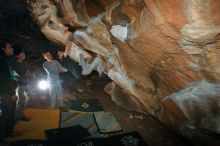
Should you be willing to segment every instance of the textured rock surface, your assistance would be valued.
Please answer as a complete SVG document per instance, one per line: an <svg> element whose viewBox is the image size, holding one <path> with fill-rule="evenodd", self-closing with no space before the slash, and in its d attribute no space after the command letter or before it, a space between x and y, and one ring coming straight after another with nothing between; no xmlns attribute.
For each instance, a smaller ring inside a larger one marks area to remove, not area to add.
<svg viewBox="0 0 220 146"><path fill-rule="evenodd" d="M33 18L41 28L46 37L53 42L64 46L71 31L75 45L92 55L97 54L101 56L108 67L106 72L113 82L122 88L127 97L131 101L137 105L141 111L150 113L168 125L185 124L193 128L198 127L207 128L216 132L220 132L220 100L219 96L220 88L220 69L219 65L220 57L219 43L220 21L220 0L108 0L97 0L93 1L87 0L27 0L28 7ZM69 54L74 60L79 60L74 46Z"/></svg>

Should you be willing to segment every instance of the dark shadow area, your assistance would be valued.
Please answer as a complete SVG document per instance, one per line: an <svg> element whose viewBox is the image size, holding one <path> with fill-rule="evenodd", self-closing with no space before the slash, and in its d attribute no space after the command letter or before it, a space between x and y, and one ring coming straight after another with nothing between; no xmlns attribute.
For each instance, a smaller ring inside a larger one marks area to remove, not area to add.
<svg viewBox="0 0 220 146"><path fill-rule="evenodd" d="M32 65L36 66L41 67L44 60L41 54L42 51L48 50L53 53L54 52L56 52L59 48L53 44L51 44L41 32L39 27L34 23L26 8L25 9L25 4L18 0L8 0L6 1L0 1L0 41L4 40L8 40L13 43L13 44L18 45L25 51L26 55L26 61Z"/></svg>

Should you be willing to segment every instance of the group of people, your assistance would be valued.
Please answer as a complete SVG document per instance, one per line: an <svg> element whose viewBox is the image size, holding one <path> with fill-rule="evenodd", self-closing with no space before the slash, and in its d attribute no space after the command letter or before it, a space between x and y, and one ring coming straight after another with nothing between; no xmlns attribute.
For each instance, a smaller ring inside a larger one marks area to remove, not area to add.
<svg viewBox="0 0 220 146"><path fill-rule="evenodd" d="M29 92L25 92L27 91L27 79L30 74L30 69L29 71L28 66L29 65L24 62L25 58L25 53L18 47L16 51L14 51L12 44L8 41L4 41L1 43L0 68L0 95L1 107L2 113L0 117L0 141L2 140L6 137L13 136L18 136L22 134L21 132L17 132L13 131L15 123L18 120L28 121L31 119L30 118L24 115L25 102L25 95ZM18 101L18 97L19 95L19 99Z"/></svg>
<svg viewBox="0 0 220 146"><path fill-rule="evenodd" d="M71 59L68 55L73 43L71 40L71 35L70 35L67 40L65 51L58 51L57 54L57 58L59 59L59 63L57 60L53 60L53 58L50 52L43 52L42 54L44 58L46 61L43 65L43 67L47 73L47 79L49 83L50 87L49 86L50 100L50 104L51 108L62 107L63 109L64 102L64 98L62 90L61 81L59 75L60 73L69 71L76 80L80 80L80 75L89 75L93 70L97 70L98 71L100 75L104 72L105 66L103 60L98 56L97 55L94 59L90 59L93 57L87 53L84 57L83 54L82 49L78 48L79 52L78 56L79 64ZM80 64L81 68L78 68Z"/></svg>
<svg viewBox="0 0 220 146"><path fill-rule="evenodd" d="M18 46L12 46L12 43L8 41L4 41L1 43L0 68L0 98L2 114L0 116L0 141L7 137L14 136L19 136L23 134L20 132L13 131L16 121L19 120L28 121L32 119L24 115L25 102L27 102L27 98L29 94L28 87L28 80L34 77L32 66L25 62L25 57L26 59L25 52ZM59 74L63 72L70 72L76 80L80 80L80 75L87 75L91 73L95 69L100 72L103 72L104 64L101 58L97 57L89 63L87 61L82 54L79 54L79 64L68 57L68 52L72 46L68 46L64 52L60 51L57 52L57 56L59 61L53 59L52 54L48 51L42 53L43 57L46 61L44 62L43 67L47 74L47 81L49 82L50 108L59 108L63 109L64 105L64 97L60 78ZM70 43L68 39L66 43Z"/></svg>

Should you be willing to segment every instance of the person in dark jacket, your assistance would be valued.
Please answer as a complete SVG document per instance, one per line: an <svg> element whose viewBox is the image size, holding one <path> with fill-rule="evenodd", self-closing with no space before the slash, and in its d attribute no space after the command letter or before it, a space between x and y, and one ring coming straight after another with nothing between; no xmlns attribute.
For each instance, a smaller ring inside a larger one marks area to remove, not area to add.
<svg viewBox="0 0 220 146"><path fill-rule="evenodd" d="M14 49L11 42L7 40L3 40L5 41L1 42L1 45L0 54L9 64L11 68L13 68L15 63Z"/></svg>
<svg viewBox="0 0 220 146"><path fill-rule="evenodd" d="M30 118L25 115L24 114L24 110L26 106L27 101L30 94L29 95L28 83L28 79L31 74L30 68L31 70L31 65L26 62L25 61L26 56L23 50L18 46L16 46L14 52L15 57L16 55L16 61L13 69L14 69L17 74L18 74L17 83L18 85L17 94L19 98L17 105L17 106L16 118L19 120L26 121L30 121Z"/></svg>
<svg viewBox="0 0 220 146"><path fill-rule="evenodd" d="M5 137L14 136L19 136L23 133L19 132L16 132L14 131L15 119L14 120L15 114L17 97L15 93L15 90L17 87L16 81L14 79L12 70L7 59L7 58L4 57L8 55L6 54L11 54L11 49L13 52L13 48L9 47L6 47L6 44L2 43L1 46L2 49L5 54L4 56L0 56L0 98L2 109L2 113L0 117L0 142L4 140Z"/></svg>

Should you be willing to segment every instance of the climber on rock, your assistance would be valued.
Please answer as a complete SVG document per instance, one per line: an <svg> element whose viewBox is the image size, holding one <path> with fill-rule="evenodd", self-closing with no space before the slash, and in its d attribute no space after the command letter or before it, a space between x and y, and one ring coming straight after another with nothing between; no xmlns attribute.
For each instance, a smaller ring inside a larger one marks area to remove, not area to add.
<svg viewBox="0 0 220 146"><path fill-rule="evenodd" d="M68 33L70 34L68 35L65 49L65 53L67 54L71 54L71 58L72 57L77 61L79 61L79 54L82 54L86 60L91 60L92 58L91 54L89 53L85 50L80 47L77 43L78 42L73 41L72 38L73 40L72 35L73 37L72 33Z"/></svg>
<svg viewBox="0 0 220 146"><path fill-rule="evenodd" d="M57 52L57 56L59 63L69 71L67 75L66 73L62 78L66 84L64 84L63 88L67 87L67 88L71 86L74 86L77 90L79 92L83 92L82 88L81 87L80 81L81 77L81 72L82 70L78 63L78 62L75 61L68 56L69 50L71 48L67 47L66 48L64 52L63 51L59 51ZM74 78L75 82L69 82L72 81L72 78Z"/></svg>
<svg viewBox="0 0 220 146"><path fill-rule="evenodd" d="M70 33L67 39L66 48L67 51L68 49L68 55L71 48L73 53L74 51L76 59L78 59L79 63L82 67L82 75L89 75L93 70L97 70L99 73L100 76L104 71L109 70L109 69L111 65L107 64L106 65L100 55L97 55L95 58L89 53L85 50L81 48L77 45L76 46L76 42L72 41L73 37L72 39L73 34L71 33Z"/></svg>
<svg viewBox="0 0 220 146"><path fill-rule="evenodd" d="M90 64L86 62L82 54L79 55L80 59L79 63L82 67L82 75L86 75L90 74L93 70L97 70L100 76L103 72L104 72L105 68L104 62L98 54L95 58Z"/></svg>
<svg viewBox="0 0 220 146"><path fill-rule="evenodd" d="M83 66L82 67L82 73L80 74L84 75L88 75L95 69L97 69L100 75L101 75L104 70L104 63L100 57L101 56L98 56L91 62L92 58L93 58L91 54L90 54L86 51L83 49L81 49L77 44L76 46L76 42L71 41L73 40L73 35L71 32L68 36L66 46L66 50L70 51L70 47L74 53L75 52L76 59L77 57L79 61L79 65ZM92 63L90 64L86 62L90 62Z"/></svg>

